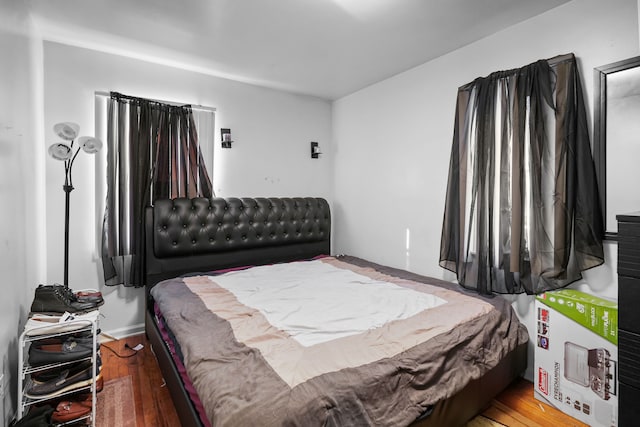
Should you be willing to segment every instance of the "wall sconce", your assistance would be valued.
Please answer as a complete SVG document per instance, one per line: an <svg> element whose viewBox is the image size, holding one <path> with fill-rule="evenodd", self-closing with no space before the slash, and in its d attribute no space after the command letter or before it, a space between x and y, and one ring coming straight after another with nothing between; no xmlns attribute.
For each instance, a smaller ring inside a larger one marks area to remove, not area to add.
<svg viewBox="0 0 640 427"><path fill-rule="evenodd" d="M319 147L319 143L317 142L311 142L311 158L317 159L321 153Z"/></svg>
<svg viewBox="0 0 640 427"><path fill-rule="evenodd" d="M231 148L232 146L231 130L228 128L221 128L221 140L222 148Z"/></svg>

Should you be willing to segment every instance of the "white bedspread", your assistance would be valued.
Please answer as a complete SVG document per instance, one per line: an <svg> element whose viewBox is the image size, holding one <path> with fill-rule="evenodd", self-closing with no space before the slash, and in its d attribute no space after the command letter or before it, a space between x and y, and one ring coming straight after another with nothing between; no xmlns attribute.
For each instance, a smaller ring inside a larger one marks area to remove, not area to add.
<svg viewBox="0 0 640 427"><path fill-rule="evenodd" d="M395 320L401 320L446 303L444 299L387 282L377 280L318 261L308 261L281 265L277 264L226 273L211 278L220 286L233 293L240 303L257 310L265 316L272 325L287 333L301 345L306 347L371 330Z"/></svg>

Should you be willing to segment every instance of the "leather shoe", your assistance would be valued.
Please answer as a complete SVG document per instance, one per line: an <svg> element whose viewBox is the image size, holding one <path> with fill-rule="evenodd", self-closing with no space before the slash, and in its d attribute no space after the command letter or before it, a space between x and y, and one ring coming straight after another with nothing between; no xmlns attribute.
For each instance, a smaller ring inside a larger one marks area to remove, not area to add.
<svg viewBox="0 0 640 427"><path fill-rule="evenodd" d="M93 344L93 337L90 331L85 331L82 333L70 334L66 334L62 336L44 337L37 340L37 344L41 346L59 346L63 344L68 341L74 341L79 344L90 346L94 345ZM100 340L96 339L96 345L99 349L99 341Z"/></svg>
<svg viewBox="0 0 640 427"><path fill-rule="evenodd" d="M98 374L96 380L96 393L102 391L104 386L104 382L103 377L101 374Z"/></svg>
<svg viewBox="0 0 640 427"><path fill-rule="evenodd" d="M73 337L66 339L62 344L41 344L37 341L31 344L29 351L29 364L32 366L40 366L53 363L69 362L82 359L91 356L94 345L76 341Z"/></svg>
<svg viewBox="0 0 640 427"><path fill-rule="evenodd" d="M84 303L92 303L100 306L104 304L104 300L100 291L92 290L81 290L74 293L77 302Z"/></svg>
<svg viewBox="0 0 640 427"><path fill-rule="evenodd" d="M32 372L31 377L32 381L39 383L43 383L58 378L65 369L69 371L69 375L73 375L86 369L92 367L92 362L89 360L85 360L74 364L61 366L60 366L40 371ZM98 374L101 372L102 366L101 358L99 355L97 358L96 373Z"/></svg>
<svg viewBox="0 0 640 427"><path fill-rule="evenodd" d="M63 400L58 403L55 410L52 415L52 421L58 423L62 423L77 419L87 415L92 412L92 397L90 393L71 400Z"/></svg>
<svg viewBox="0 0 640 427"><path fill-rule="evenodd" d="M46 399L55 397L68 392L90 386L93 383L92 370L90 367L73 375L69 375L69 370L62 371L59 377L50 381L43 383L32 382L23 395L33 399ZM102 376L99 374L97 380Z"/></svg>

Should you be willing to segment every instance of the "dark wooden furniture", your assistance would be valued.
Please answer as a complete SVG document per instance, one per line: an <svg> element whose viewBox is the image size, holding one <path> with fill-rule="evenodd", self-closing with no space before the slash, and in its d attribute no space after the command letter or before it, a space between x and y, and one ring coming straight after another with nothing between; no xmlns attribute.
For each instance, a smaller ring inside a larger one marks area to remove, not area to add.
<svg viewBox="0 0 640 427"><path fill-rule="evenodd" d="M618 271L619 329L618 364L619 370L618 376L619 382L619 413L620 427L637 425L640 415L640 363L640 218L640 211L631 214L617 215L618 225Z"/></svg>

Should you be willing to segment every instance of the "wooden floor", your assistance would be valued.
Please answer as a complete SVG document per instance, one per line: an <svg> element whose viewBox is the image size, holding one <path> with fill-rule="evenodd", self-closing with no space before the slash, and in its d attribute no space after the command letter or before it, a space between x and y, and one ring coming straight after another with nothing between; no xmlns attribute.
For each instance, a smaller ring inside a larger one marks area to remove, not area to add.
<svg viewBox="0 0 640 427"><path fill-rule="evenodd" d="M134 387L137 427L174 427L179 426L179 419L168 391L164 384L157 362L144 335L138 335L115 341L104 342L101 352L103 364L102 373L105 382L114 378L131 375ZM492 404L482 415L487 418L509 427L582 426L586 425L535 399L533 395L533 384L521 378L495 399ZM141 344L145 347L137 353L125 347L125 343L132 347ZM117 357L110 349L124 356L135 354L131 357Z"/></svg>
<svg viewBox="0 0 640 427"><path fill-rule="evenodd" d="M482 415L485 417L498 422L509 427L544 427L549 426L566 427L581 426L588 427L587 425L540 401L534 398L533 383L524 379L520 379L513 383L512 385L493 400L491 406L484 411Z"/></svg>
<svg viewBox="0 0 640 427"><path fill-rule="evenodd" d="M105 383L111 379L130 375L133 383L136 412L136 427L180 427L180 422L168 390L165 386L158 364L149 344L144 335L138 335L115 341L101 342L102 373ZM134 348L138 344L144 345L143 349L137 352L125 347L125 343ZM112 350L124 357L119 357L108 349Z"/></svg>

